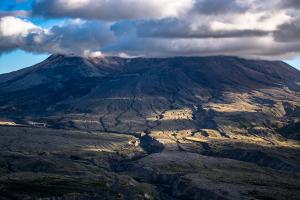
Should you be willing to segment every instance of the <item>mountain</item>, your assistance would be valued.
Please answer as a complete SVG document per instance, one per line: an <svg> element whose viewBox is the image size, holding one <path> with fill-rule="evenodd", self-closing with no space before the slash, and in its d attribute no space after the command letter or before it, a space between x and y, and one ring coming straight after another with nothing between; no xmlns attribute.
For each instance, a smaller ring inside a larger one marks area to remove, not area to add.
<svg viewBox="0 0 300 200"><path fill-rule="evenodd" d="M123 195L143 199L155 198L168 199L269 199L297 199L300 195L299 189L300 153L300 72L282 61L252 60L227 56L196 57L152 58L86 57L80 57L69 55L53 55L41 63L15 72L0 75L0 122L5 125L9 124L13 126L0 126L0 133L4 134L3 145L3 153L11 145L10 149L15 149L26 150L30 158L26 155L16 154L17 150L2 155L3 159L10 164L13 172L41 170L45 173L68 173L76 168L91 179L92 168L99 167L114 173L119 181L124 180L117 175L121 173L134 179L130 181L135 185L136 181L150 184L151 194L145 193L143 197L137 197L115 182L110 174L105 180L116 184L115 188L122 188ZM31 163L14 168L15 162L11 163L12 155L21 156L20 163ZM32 148L36 145L42 151L37 153ZM14 190L4 181L7 191ZM72 158L63 157L73 153L77 154ZM92 147L103 149L90 152ZM22 137L24 144L15 141ZM256 185L264 184L268 189ZM285 196L288 192L295 196ZM77 167L69 169L74 163ZM83 151L88 146L88 152ZM98 144L101 140L104 144Z"/></svg>
<svg viewBox="0 0 300 200"><path fill-rule="evenodd" d="M203 129L213 129L225 136L230 136L232 131L222 122L225 120L239 123L244 120L260 124L268 124L267 128L278 121L287 123L299 116L300 93L300 72L288 65L280 61L272 61L250 60L234 57L186 57L164 58L136 58L130 59L114 57L96 58L88 58L59 55L54 55L34 66L16 72L0 75L0 89L1 93L0 102L0 113L2 117L18 120L31 119L47 123L51 126L74 126L78 128L88 127L88 129L134 132L169 129L180 129L196 131ZM249 123L243 124L249 133L253 129ZM177 120L183 127L177 127ZM88 119L89 123L79 122ZM158 121L163 123L158 125Z"/></svg>

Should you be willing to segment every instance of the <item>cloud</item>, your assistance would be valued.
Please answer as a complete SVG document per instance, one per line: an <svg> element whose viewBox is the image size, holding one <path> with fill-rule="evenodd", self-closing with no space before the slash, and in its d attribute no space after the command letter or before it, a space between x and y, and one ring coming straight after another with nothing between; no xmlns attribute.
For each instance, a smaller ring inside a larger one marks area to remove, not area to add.
<svg viewBox="0 0 300 200"><path fill-rule="evenodd" d="M110 30L108 25L104 23L97 21L89 21L87 22L70 22L65 24L61 26L54 26L49 30L45 30L41 33L35 33L29 34L26 38L26 44L24 47L24 49L31 51L68 54L73 53L73 54L82 55L88 52L98 51L101 47L106 45L114 40L114 36Z"/></svg>
<svg viewBox="0 0 300 200"><path fill-rule="evenodd" d="M188 56L211 55L233 55L277 59L291 56L300 51L300 42L295 42L292 44L275 40L273 33L277 31L285 24L291 22L291 17L280 11L275 12L259 12L243 14L238 13L234 15L210 16L203 19L202 16L193 18L184 18L180 19L174 18L168 18L156 20L128 20L115 23L110 27L117 37L117 42L100 49L107 54L117 54L121 52L128 55L157 57L174 56Z"/></svg>
<svg viewBox="0 0 300 200"><path fill-rule="evenodd" d="M274 2L253 0L131 0L37 0L33 7L33 16L43 16L47 21L47 18L67 18L66 22L62 25L44 29L18 17L6 16L15 14L4 13L5 17L0 18L0 52L12 50L18 48L32 52L65 53L72 53L80 55L115 55L160 57L171 56L227 55L250 56L276 59L288 57L300 53L299 30L299 17L297 13L297 2L292 0L274 0Z"/></svg>
<svg viewBox="0 0 300 200"><path fill-rule="evenodd" d="M89 21L73 20L68 22L61 26L55 26L50 29L43 29L25 20L14 17L4 17L0 19L0 51L9 51L18 48L32 52L41 52L56 53L84 55L88 52L98 51L101 47L110 43L115 39L107 24L97 21Z"/></svg>
<svg viewBox="0 0 300 200"><path fill-rule="evenodd" d="M274 37L276 41L283 42L296 42L300 41L300 17L288 23L282 25L278 27L278 30L274 31Z"/></svg>
<svg viewBox="0 0 300 200"><path fill-rule="evenodd" d="M114 20L125 19L137 19L154 18L175 17L180 15L186 12L190 9L193 4L193 0L146 0L148 1L140 0L40 0L35 3L33 10L33 14L46 17L69 17L89 19Z"/></svg>
<svg viewBox="0 0 300 200"><path fill-rule="evenodd" d="M300 51L300 42L296 42L291 44L276 42L271 36L235 38L192 38L194 39L186 38L177 39L179 38L145 38L137 37L133 32L119 37L117 42L100 49L106 54L116 55L121 52L128 55L141 56L158 57L181 56L198 56L221 55L229 55L249 57L258 57L268 59L278 59L288 57Z"/></svg>
<svg viewBox="0 0 300 200"><path fill-rule="evenodd" d="M3 37L12 36L16 36L20 35L22 36L26 35L30 32L35 30L39 28L30 22L15 17L7 16L8 17L4 17L0 18L0 36Z"/></svg>
<svg viewBox="0 0 300 200"><path fill-rule="evenodd" d="M281 6L289 8L298 9L300 8L300 1L298 0L282 0L281 5Z"/></svg>
<svg viewBox="0 0 300 200"><path fill-rule="evenodd" d="M138 35L142 37L147 37L170 38L225 38L244 37L259 36L263 36L269 34L269 31L256 29L235 29L213 30L213 24L205 23L207 24L196 25L184 20L180 20L172 18L166 18L168 19L156 20L149 20L136 23L136 30Z"/></svg>
<svg viewBox="0 0 300 200"><path fill-rule="evenodd" d="M247 11L249 8L250 10L250 5L248 5L242 2L248 2L246 1L240 2L242 1L232 0L225 0L227 1L221 0L199 0L195 3L194 10L194 11L199 13L202 14L206 14L210 15L215 14L234 13L238 12L239 13Z"/></svg>
<svg viewBox="0 0 300 200"><path fill-rule="evenodd" d="M12 50L19 47L23 46L24 42L24 37L26 37L29 33L33 33L40 30L39 27L38 27L31 23L27 21L14 17L11 16L8 16L0 18L0 51L3 52Z"/></svg>

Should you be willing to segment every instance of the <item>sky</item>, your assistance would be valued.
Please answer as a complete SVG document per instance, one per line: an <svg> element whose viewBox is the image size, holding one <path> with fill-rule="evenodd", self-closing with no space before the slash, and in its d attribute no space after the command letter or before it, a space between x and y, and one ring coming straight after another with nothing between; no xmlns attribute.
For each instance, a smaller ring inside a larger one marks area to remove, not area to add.
<svg viewBox="0 0 300 200"><path fill-rule="evenodd" d="M74 54L80 56L105 56L109 55L128 57L134 56L157 57L228 55L249 58L273 60L283 60L300 70L300 0L274 0L270 1L252 0L0 0L0 73L5 73L16 70L38 63L52 54Z"/></svg>

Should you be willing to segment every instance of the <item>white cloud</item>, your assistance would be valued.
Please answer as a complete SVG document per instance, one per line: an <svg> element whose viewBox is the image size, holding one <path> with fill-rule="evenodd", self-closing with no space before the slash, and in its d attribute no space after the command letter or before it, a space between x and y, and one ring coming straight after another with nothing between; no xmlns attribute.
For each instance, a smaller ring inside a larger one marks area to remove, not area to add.
<svg viewBox="0 0 300 200"><path fill-rule="evenodd" d="M8 17L4 17L0 18L0 36L4 37L11 36L19 36L17 35L25 36L30 32L35 30L39 28L30 22L14 17L10 16L6 16Z"/></svg>
<svg viewBox="0 0 300 200"><path fill-rule="evenodd" d="M30 33L38 32L41 29L37 26L36 26L30 22L14 17L10 16L9 16L4 17L0 18L0 52L3 52L12 50L16 48L19 48L24 45L24 38Z"/></svg>

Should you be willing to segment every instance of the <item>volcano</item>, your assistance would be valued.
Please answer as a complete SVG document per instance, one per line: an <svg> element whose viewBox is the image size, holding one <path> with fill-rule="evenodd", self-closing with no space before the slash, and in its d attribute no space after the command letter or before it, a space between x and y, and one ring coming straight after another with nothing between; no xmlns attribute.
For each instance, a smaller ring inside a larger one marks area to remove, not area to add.
<svg viewBox="0 0 300 200"><path fill-rule="evenodd" d="M82 199L86 193L90 199L96 195L98 186L94 185L91 190L80 190L74 181L83 176L91 181L83 184L94 184L99 179L90 178L91 174L113 173L115 177L106 176L106 183L115 185L115 190L128 198L147 199L268 199L286 199L285 194L292 193L295 200L300 196L299 178L300 164L299 155L300 125L300 72L282 61L271 61L255 60L226 56L198 57L148 58L96 57L81 57L69 55L52 55L41 63L15 72L0 75L0 119L4 125L0 126L2 155L0 159L11 164L0 166L0 172L4 171L10 174L31 172L28 182L44 178L34 173L65 174L59 178L58 193L47 192L46 188L52 184L52 179L42 188L38 186L31 187L24 191L14 185L22 184L19 179L13 180L0 179L4 191L13 191L21 195L13 198L25 197L33 192L38 197L41 191L46 192L41 196L66 198L75 191L79 191L77 197ZM133 183L135 189L131 191L115 182L122 179L126 184ZM64 188L65 176L70 170L75 173L69 176L71 187ZM18 155L18 149L25 149L29 154ZM24 145L14 141L18 138L25 138ZM129 178L124 180L120 173L125 175ZM138 181L146 185L138 187ZM108 199L114 198L105 193ZM141 197L138 191L144 191ZM32 150L36 144L37 151ZM41 141L45 142L45 146L41 145Z"/></svg>

